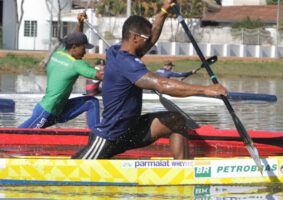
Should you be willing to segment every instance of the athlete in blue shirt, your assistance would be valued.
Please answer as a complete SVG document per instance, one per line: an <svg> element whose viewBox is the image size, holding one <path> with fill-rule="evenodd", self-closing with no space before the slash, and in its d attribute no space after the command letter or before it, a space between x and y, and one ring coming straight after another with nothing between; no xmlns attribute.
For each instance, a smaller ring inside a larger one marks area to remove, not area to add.
<svg viewBox="0 0 283 200"><path fill-rule="evenodd" d="M170 6L176 1L174 0L163 0L163 5L161 10L152 24L144 18L139 16L130 16L125 22L122 29L122 44L113 46L108 49L106 56L106 63L102 88L102 93L104 108L102 115L103 119L100 123L91 128L93 133L90 135L88 144L71 158L88 159L106 159L130 149L147 146L155 141L160 137L169 136L170 140L170 150L174 159L185 159L189 157L188 150L188 131L189 127L186 126L184 118L177 112L169 112L169 111L150 113L141 116L142 104L142 95L143 89L154 90L166 94L179 97L183 97L200 94L204 94L210 96L221 95L227 95L226 89L220 84L205 86L188 84L180 81L161 77L148 70L140 58L155 44L159 37Z"/></svg>
<svg viewBox="0 0 283 200"><path fill-rule="evenodd" d="M187 77L195 73L195 70L193 70L189 72L185 72L181 73L173 72L172 69L175 65L171 62L173 61L165 61L164 64L163 68L160 69L156 71L156 74L165 78L176 77Z"/></svg>

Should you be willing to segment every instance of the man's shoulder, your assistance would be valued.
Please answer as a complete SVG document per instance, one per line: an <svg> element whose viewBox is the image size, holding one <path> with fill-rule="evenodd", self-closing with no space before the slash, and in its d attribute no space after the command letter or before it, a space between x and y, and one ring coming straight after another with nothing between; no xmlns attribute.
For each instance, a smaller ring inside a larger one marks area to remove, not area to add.
<svg viewBox="0 0 283 200"><path fill-rule="evenodd" d="M59 58L57 59L68 61L74 62L78 59L75 59L72 55L65 51L65 48L61 48L63 49L58 49L57 52L56 50L52 56L52 57Z"/></svg>
<svg viewBox="0 0 283 200"><path fill-rule="evenodd" d="M76 59L78 60L74 60L74 63L80 65L88 65L86 61L81 59Z"/></svg>
<svg viewBox="0 0 283 200"><path fill-rule="evenodd" d="M165 70L162 68L161 68L157 70L156 73L165 73Z"/></svg>
<svg viewBox="0 0 283 200"><path fill-rule="evenodd" d="M114 57L116 58L112 57L108 57L106 58L108 62L110 61L114 63L116 65L131 65L135 66L140 65L145 65L142 60L134 55L124 51L120 51L122 52L118 52L116 56Z"/></svg>

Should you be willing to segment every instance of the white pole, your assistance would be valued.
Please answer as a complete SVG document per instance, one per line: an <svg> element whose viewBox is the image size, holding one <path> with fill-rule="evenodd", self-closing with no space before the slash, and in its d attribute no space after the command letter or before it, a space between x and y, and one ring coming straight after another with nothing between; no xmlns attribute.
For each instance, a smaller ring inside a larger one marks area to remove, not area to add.
<svg viewBox="0 0 283 200"><path fill-rule="evenodd" d="M277 20L276 24L277 22L276 29L276 54L277 56L275 57L279 58L278 46L279 44L279 22L280 8L280 0L278 0L277 3Z"/></svg>
<svg viewBox="0 0 283 200"><path fill-rule="evenodd" d="M127 0L127 17L131 16L131 0Z"/></svg>

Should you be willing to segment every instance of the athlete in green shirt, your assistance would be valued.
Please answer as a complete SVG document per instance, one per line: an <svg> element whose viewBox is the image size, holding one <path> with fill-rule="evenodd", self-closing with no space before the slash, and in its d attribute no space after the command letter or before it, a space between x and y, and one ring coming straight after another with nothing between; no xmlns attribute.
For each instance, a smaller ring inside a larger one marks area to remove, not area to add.
<svg viewBox="0 0 283 200"><path fill-rule="evenodd" d="M89 127L90 127L99 122L99 102L97 98L89 96L85 96L69 99L73 86L80 74L81 75L87 78L102 80L104 71L103 67L98 69L89 66L82 58L86 53L85 49L93 48L93 45L89 43L85 34L81 32L83 28L83 21L86 17L85 13L78 15L79 24L78 24L77 31L70 33L65 40L65 48L57 50L52 56L47 67L47 86L45 95L39 103L35 107L32 115L29 119L19 126L19 128L44 128L59 123L65 122L76 117L83 112L87 111L87 122Z"/></svg>

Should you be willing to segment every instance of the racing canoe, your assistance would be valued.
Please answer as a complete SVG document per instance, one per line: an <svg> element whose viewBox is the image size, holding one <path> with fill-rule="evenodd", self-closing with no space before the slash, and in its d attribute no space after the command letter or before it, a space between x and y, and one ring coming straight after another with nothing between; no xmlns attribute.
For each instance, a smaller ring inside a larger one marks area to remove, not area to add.
<svg viewBox="0 0 283 200"><path fill-rule="evenodd" d="M0 128L0 147L5 155L54 156L68 156L72 155L85 145L87 144L90 131L89 129L29 129L7 128ZM189 137L190 157L224 157L249 156L249 155L237 131L235 130L221 130L209 125L203 125L201 128L188 132ZM259 151L260 156L283 156L283 133L279 132L255 131L247 131L253 140L255 145ZM123 158L127 157L138 158L165 157L170 157L171 155L169 149L169 138L161 138L153 144L147 147L134 149L123 153L117 156Z"/></svg>
<svg viewBox="0 0 283 200"><path fill-rule="evenodd" d="M226 184L248 184L252 183L259 184L279 183L283 181L283 149L282 145L283 133L251 131L249 133L253 139L259 151L263 170L263 174L260 173L254 161L250 158L236 131L232 130L220 130L210 126L204 126L194 131L189 131L190 155L193 159L185 160L172 160L168 148L168 138L162 138L149 147L128 151L112 159L106 160L73 160L68 158L87 143L88 137L90 133L90 129L29 129L1 128L0 133L1 153L11 158L0 158L0 185L113 185L122 185L126 186L141 185L157 186L164 185Z"/></svg>

